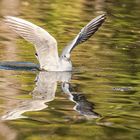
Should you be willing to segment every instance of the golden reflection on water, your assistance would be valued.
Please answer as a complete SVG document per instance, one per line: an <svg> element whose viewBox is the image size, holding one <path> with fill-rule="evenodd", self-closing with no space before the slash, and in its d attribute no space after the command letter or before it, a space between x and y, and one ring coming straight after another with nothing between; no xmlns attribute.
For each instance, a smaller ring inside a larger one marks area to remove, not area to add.
<svg viewBox="0 0 140 140"><path fill-rule="evenodd" d="M49 78L46 78L48 84L43 85L44 90L39 91L40 93L46 91L51 92L50 96L46 96L41 99L42 95L38 94L38 82L34 82L36 76L39 73L35 71L26 71L0 70L0 115L8 118L10 115L18 112L20 119L5 121L0 121L0 139L6 140L31 139L29 140L56 139L76 139L83 140L87 139L108 140L117 139L122 140L126 139L135 140L139 139L139 115L140 117L139 108L139 80L140 55L139 42L140 34L139 30L140 26L140 9L139 11L140 2L136 0L132 1L129 0L125 1L115 1L111 0L107 1L101 0L69 0L71 1L60 0L62 1L42 0L25 1L21 0L0 0L0 60L17 61L37 62L34 56L34 49L31 44L28 43L22 39L20 39L13 33L8 30L2 20L4 15L11 15L21 17L33 22L47 30L50 33L58 40L59 52L61 52L62 48L70 41L71 41L84 25L93 18L98 15L105 12L108 14L106 22L98 32L89 40L85 43L75 48L72 54L72 60L75 68L80 71L73 72L71 82L65 82L62 84L56 80L63 82L58 78L54 78L54 83L51 84ZM98 118L90 119L84 114L85 110L94 113ZM47 90L47 86L50 86L49 91ZM51 78L56 75L51 76L46 76ZM70 88L72 84L72 94ZM21 115L25 117L27 118L21 118ZM123 88L130 90L122 90Z"/></svg>

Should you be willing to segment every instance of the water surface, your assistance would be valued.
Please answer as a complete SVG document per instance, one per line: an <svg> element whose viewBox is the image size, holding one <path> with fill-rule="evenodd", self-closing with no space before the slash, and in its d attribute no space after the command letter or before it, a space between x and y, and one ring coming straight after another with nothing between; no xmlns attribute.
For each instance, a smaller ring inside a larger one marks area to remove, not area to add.
<svg viewBox="0 0 140 140"><path fill-rule="evenodd" d="M24 40L17 36L8 29L2 21L4 15L11 15L21 17L33 22L44 28L58 40L59 53L65 45L74 38L83 26L93 18L105 12L107 13L107 20L96 34L91 39L75 48L72 53L72 60L75 71L71 73L63 72L58 73L44 72L40 72L36 70L10 70L0 69L0 115L1 119L0 124L0 139L5 140L59 140L63 139L70 140L113 140L140 140L140 85L140 44L140 9L140 1L136 0L126 0L122 1L108 0L71 0L67 1L63 0L58 1L54 0L25 0L0 0L0 61L17 61L38 63L34 55L34 48Z"/></svg>

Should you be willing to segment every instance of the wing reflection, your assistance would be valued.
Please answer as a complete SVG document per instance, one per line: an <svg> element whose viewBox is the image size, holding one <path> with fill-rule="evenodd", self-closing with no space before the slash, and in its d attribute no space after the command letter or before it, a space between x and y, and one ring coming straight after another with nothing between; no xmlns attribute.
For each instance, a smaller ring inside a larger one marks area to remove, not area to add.
<svg viewBox="0 0 140 140"><path fill-rule="evenodd" d="M62 89L64 93L68 95L70 101L74 102L76 104L74 108L73 109L78 112L82 115L87 117L88 118L97 118L101 116L97 113L93 111L94 107L94 104L88 101L84 95L77 92L73 92L72 89L72 87L70 83L71 77L71 73L69 72L51 72L41 71L36 77L36 82L35 87L31 93L30 94L32 95L32 99L28 100L25 100L21 102L19 102L17 107L8 112L4 115L3 115L1 119L4 120L12 120L22 118L27 118L27 116L21 115L24 113L30 111L37 111L42 110L48 107L47 103L54 100L57 87L57 82L61 82L62 84Z"/></svg>
<svg viewBox="0 0 140 140"><path fill-rule="evenodd" d="M22 118L26 118L28 117L21 115L24 113L30 111L38 111L44 109L48 107L48 105L46 105L46 103L51 101L54 100L55 96L56 89L57 87L57 82L59 81L64 82L69 82L69 81L71 78L71 73L69 72L51 72L41 71L36 78L36 84L34 89L31 93L31 94L33 98L31 100L27 100L20 102L16 108L10 111L6 114L3 117L2 115L2 120L12 120Z"/></svg>
<svg viewBox="0 0 140 140"><path fill-rule="evenodd" d="M63 82L62 84L62 88L65 94L67 94L69 96L69 100L75 103L75 105L73 109L78 112L82 115L88 118L97 118L101 117L99 114L94 111L93 112L94 106L95 105L91 102L89 102L83 94L76 92L74 92L72 87L70 83L66 82Z"/></svg>

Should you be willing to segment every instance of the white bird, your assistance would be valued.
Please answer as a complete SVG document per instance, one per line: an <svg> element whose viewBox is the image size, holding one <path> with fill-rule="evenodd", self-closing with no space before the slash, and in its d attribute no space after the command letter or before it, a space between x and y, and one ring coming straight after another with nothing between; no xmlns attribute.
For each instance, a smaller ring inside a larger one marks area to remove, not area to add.
<svg viewBox="0 0 140 140"><path fill-rule="evenodd" d="M40 27L32 23L27 21L20 18L10 16L6 16L4 20L9 26L15 32L26 40L34 44L36 52L35 54L39 62L40 66L40 70L53 71L72 71L72 64L70 58L71 51L79 44L86 41L87 40L95 33L102 24L104 21L106 16L104 14L92 19L84 28L83 27L79 33L72 42L71 42L64 48L60 57L58 56L57 43L56 39L53 37L46 31Z"/></svg>

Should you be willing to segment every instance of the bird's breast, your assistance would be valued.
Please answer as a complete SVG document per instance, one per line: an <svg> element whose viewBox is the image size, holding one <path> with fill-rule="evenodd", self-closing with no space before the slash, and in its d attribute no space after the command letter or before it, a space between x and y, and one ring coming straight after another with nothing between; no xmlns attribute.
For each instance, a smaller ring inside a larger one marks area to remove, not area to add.
<svg viewBox="0 0 140 140"><path fill-rule="evenodd" d="M46 65L41 68L42 70L51 71L72 71L72 65L71 61L64 60L60 60L58 64L56 65L52 64Z"/></svg>

